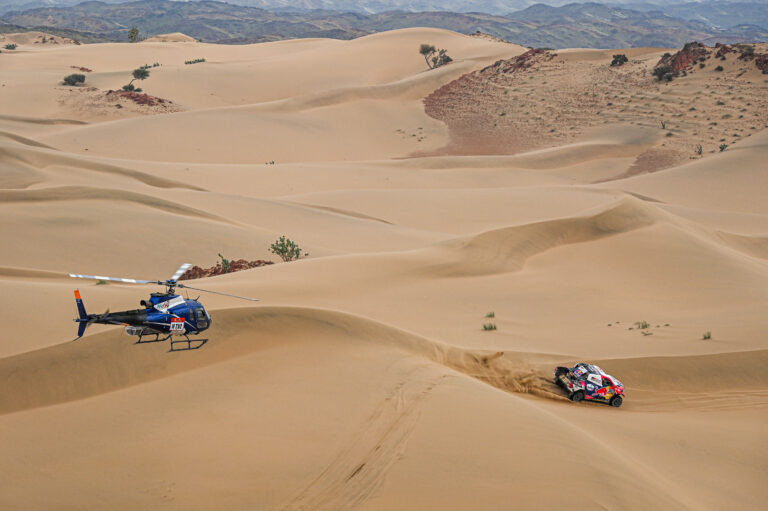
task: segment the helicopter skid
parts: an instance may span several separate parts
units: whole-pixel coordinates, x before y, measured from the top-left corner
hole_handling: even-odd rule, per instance
[[[171,347],[170,351],[182,351],[193,350],[201,348],[203,345],[207,343],[208,339],[206,338],[191,339],[187,334],[183,334],[184,339],[180,340],[174,340],[172,335],[169,335],[171,342]],[[176,348],[177,343],[185,343],[188,345],[186,347],[182,347]]]
[[[162,342],[170,340],[171,347],[170,351],[184,351],[198,349],[208,342],[208,338],[200,339],[192,339],[186,334],[180,334],[184,339],[174,339],[174,334],[148,333],[145,334],[139,335],[139,338],[136,342],[136,344]],[[186,346],[182,347],[177,347],[176,344],[183,344],[186,343]],[[148,339],[144,339],[144,337],[155,337]]]

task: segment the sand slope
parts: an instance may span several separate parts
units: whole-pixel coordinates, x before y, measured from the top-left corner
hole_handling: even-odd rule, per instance
[[[4,441],[0,507],[11,509],[550,509],[578,503],[607,509],[760,509],[766,498],[768,385],[764,368],[768,360],[768,202],[763,200],[768,139],[762,127],[721,153],[709,153],[652,173],[629,172],[640,156],[667,143],[656,127],[611,119],[553,146],[514,154],[452,148],[450,127],[426,114],[421,99],[462,75],[524,52],[524,48],[432,29],[408,29],[346,41],[315,39],[240,46],[189,44],[176,41],[30,48],[2,60],[4,107],[0,120],[0,276],[0,374],[0,434]],[[75,343],[73,289],[79,287],[89,313],[132,309],[155,288],[68,279],[69,272],[149,279],[166,279],[183,261],[211,267],[220,253],[231,259],[277,259],[268,246],[282,234],[296,240],[309,258],[195,281],[192,286],[260,298],[258,305],[216,295],[200,297],[214,319],[200,350],[169,352],[168,342],[137,345],[120,327],[93,326]],[[627,384],[627,399],[621,409],[567,401],[550,380],[555,365],[592,360]],[[147,107],[117,108],[103,96],[127,82],[132,68],[158,62],[142,86],[148,94],[175,102],[173,113]],[[417,51],[421,42],[447,48],[455,63],[430,72]],[[561,51],[561,61],[583,67],[604,65],[612,52]],[[88,67],[86,88],[57,85],[73,65]],[[664,50],[640,48],[629,56],[646,64]]]

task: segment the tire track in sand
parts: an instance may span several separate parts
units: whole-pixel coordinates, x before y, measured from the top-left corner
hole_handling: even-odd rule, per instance
[[[355,508],[369,498],[381,484],[389,468],[399,460],[405,451],[409,439],[419,420],[421,403],[448,374],[436,366],[421,364],[398,378],[398,383],[391,389],[349,442],[317,476],[276,509],[283,511],[316,510],[338,510]]]

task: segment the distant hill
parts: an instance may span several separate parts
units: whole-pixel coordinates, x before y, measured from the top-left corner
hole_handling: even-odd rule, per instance
[[[740,25],[754,25],[768,31],[768,1],[737,1],[705,0],[700,2],[685,2],[677,4],[672,3],[661,5],[651,3],[635,2],[627,3],[624,7],[642,12],[657,11],[686,20],[693,20],[700,21],[709,25],[722,28],[728,28]]]
[[[206,42],[243,43],[305,37],[321,37],[349,39],[384,30],[423,26],[447,29],[462,33],[484,32],[522,45],[553,48],[572,47],[609,48],[645,46],[677,47],[690,40],[731,42],[768,40],[768,30],[753,24],[744,24],[726,29],[716,28],[704,21],[679,19],[659,11],[644,12],[592,3],[572,4],[557,8],[538,4],[505,16],[479,13],[390,11],[373,14],[319,10],[300,12],[279,12],[258,8],[211,1],[176,2],[165,0],[141,0],[136,2],[115,4],[91,1],[68,7],[47,7],[6,13],[2,18],[11,24],[48,30],[77,30],[105,39],[126,40],[129,28],[136,25],[144,36],[181,32]]]
[[[44,27],[37,26],[27,27],[4,23],[0,19],[0,34],[28,32],[45,32],[57,36],[74,40],[80,43],[96,43],[113,41],[113,39],[103,36],[91,33],[62,28]]]

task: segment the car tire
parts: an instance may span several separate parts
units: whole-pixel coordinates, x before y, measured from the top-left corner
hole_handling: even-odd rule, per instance
[[[620,396],[613,396],[609,402],[609,405],[613,407],[619,407],[621,406],[623,402],[623,398]]]
[[[585,396],[584,390],[580,390],[575,392],[570,396],[570,399],[574,402],[579,402],[583,400]]]

